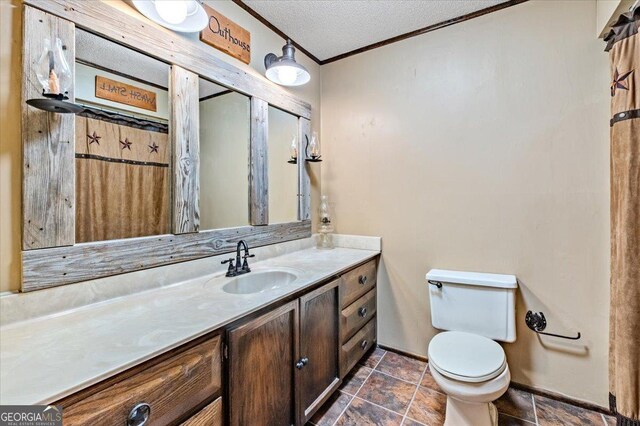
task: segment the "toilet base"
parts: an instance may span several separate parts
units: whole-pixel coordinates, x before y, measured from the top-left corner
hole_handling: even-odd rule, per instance
[[[478,403],[463,401],[447,396],[446,411],[444,426],[497,426],[498,420],[497,409],[493,403]]]

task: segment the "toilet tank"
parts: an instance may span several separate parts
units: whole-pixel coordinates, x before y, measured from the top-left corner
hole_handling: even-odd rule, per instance
[[[515,295],[517,287],[517,278],[513,275],[494,274],[433,269],[425,275],[428,281],[430,300],[432,325],[436,328],[449,331],[462,331],[481,335],[496,341],[512,342],[516,341],[515,316]]]

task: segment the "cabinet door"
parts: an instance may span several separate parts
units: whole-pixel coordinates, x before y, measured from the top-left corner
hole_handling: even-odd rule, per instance
[[[297,413],[295,401],[296,377],[297,377],[295,365],[298,360],[298,304],[296,300],[228,331],[229,359],[229,418],[231,426],[282,426],[295,424]]]
[[[304,366],[299,369],[300,377],[300,385],[298,391],[298,396],[300,424],[304,424],[336,389],[340,383],[339,370],[340,362],[340,316],[339,287],[340,281],[336,280],[300,298],[300,357]]]

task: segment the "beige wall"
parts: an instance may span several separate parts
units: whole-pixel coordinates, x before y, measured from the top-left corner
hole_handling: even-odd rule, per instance
[[[250,115],[250,102],[249,97],[232,92],[200,102],[200,230],[206,230],[249,225],[249,161]]]
[[[379,286],[379,343],[425,356],[429,340],[438,331],[431,327],[426,273],[431,267],[516,274],[520,281],[517,320],[518,342],[505,345],[514,380],[607,406],[608,226],[608,69],[603,43],[595,37],[596,6],[594,1],[533,1],[323,66],[322,75],[323,191],[333,202],[337,232],[383,236],[383,257]],[[540,340],[523,324],[526,309],[545,311],[551,331],[584,334],[578,343],[550,338]]]
[[[21,206],[21,158],[20,119],[21,55],[22,37],[21,33],[22,7],[19,0],[0,0],[0,106],[1,110],[0,119],[0,291],[17,291],[20,287]],[[252,42],[252,54],[249,66],[211,47],[211,52],[249,73],[264,75],[263,59],[268,52],[280,53],[284,40],[232,2],[222,0],[205,2],[251,32]],[[311,73],[311,82],[300,88],[290,88],[290,92],[312,105],[312,128],[319,131],[320,115],[320,66],[298,51],[297,58]],[[318,202],[319,168],[314,168],[312,199],[314,207]],[[129,6],[118,0],[109,0],[110,4],[129,13],[137,13]]]

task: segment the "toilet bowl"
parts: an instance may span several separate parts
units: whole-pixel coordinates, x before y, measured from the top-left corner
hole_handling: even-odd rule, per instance
[[[497,424],[497,412],[492,402],[505,393],[509,386],[510,374],[503,349],[493,340],[469,332],[442,332],[433,338],[428,348],[430,371],[435,381],[447,397],[445,426],[493,426]]]
[[[429,344],[428,351],[430,370],[435,381],[447,396],[445,426],[497,426],[497,411],[492,402],[505,393],[509,386],[510,374],[504,350],[496,341],[511,342],[516,341],[515,318],[515,295],[518,280],[512,275],[493,274],[433,269],[426,276],[429,287],[432,326],[444,331],[436,335]]]

